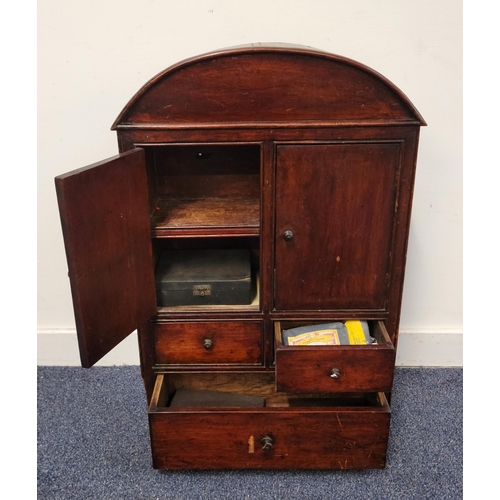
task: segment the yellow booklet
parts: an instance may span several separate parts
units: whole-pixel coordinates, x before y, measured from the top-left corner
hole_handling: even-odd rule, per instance
[[[351,320],[344,323],[347,330],[348,340],[349,338],[349,344],[354,345],[358,345],[369,344],[371,339],[369,335],[368,327],[366,322],[362,322],[357,320]],[[366,332],[364,326],[364,325],[366,325]]]

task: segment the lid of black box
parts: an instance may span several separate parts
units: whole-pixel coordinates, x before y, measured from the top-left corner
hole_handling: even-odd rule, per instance
[[[157,289],[166,285],[184,282],[209,283],[225,281],[232,282],[242,280],[249,280],[251,275],[249,250],[243,249],[200,249],[190,250],[168,250],[162,252],[156,270],[156,281]]]

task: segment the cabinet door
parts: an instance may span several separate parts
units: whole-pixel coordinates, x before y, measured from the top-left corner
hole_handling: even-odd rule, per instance
[[[81,360],[83,367],[92,366],[140,325],[156,313],[155,286],[152,259],[144,150],[136,149],[95,164],[57,177],[55,181],[67,258]]]
[[[400,148],[398,143],[364,143],[326,144],[277,146],[276,198],[275,287],[275,306],[277,310],[297,309],[301,310],[340,309],[385,309],[387,300],[387,287],[397,191],[396,187]]]

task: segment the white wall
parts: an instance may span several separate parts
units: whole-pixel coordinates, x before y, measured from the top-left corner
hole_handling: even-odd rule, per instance
[[[455,0],[310,0],[306,2],[255,0],[247,4],[226,0],[185,0],[181,2],[162,0],[88,0],[84,2],[69,2],[62,0],[38,0],[38,363],[43,364],[74,364],[78,362],[70,290],[53,180],[56,175],[117,154],[116,134],[108,129],[127,102],[144,83],[159,72],[182,59],[215,49],[254,42],[286,42],[311,46],[354,59],[382,73],[407,95],[428,123],[421,135],[401,325],[401,338],[398,365],[461,365],[462,358],[462,5]],[[137,362],[135,342],[131,341],[129,349],[103,363]]]

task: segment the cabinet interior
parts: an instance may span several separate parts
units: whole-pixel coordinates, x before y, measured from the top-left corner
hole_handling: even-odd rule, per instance
[[[252,396],[257,396],[265,398],[265,408],[274,408],[324,407],[328,408],[355,407],[381,407],[387,404],[383,393],[326,393],[300,394],[276,392],[274,373],[199,373],[195,374],[183,373],[174,373],[170,374],[158,374],[155,389],[151,402],[151,408],[164,409],[168,408],[173,396],[178,389],[191,389]]]
[[[233,309],[255,310],[259,308],[260,216],[261,204],[260,195],[261,144],[182,144],[145,146],[148,180],[149,204],[151,215],[151,227],[153,242],[153,262],[155,269],[162,250],[227,249],[245,249],[250,251],[251,269],[251,303],[240,306],[227,306]],[[202,306],[191,306],[159,307],[159,313],[175,310],[216,308],[221,310],[224,306]]]
[[[194,145],[166,145],[145,147],[148,173],[149,204],[151,212],[152,231],[154,236],[169,236],[181,231],[185,234],[199,235],[231,232],[258,235],[260,226],[260,167],[261,149],[259,144],[198,144]]]
[[[209,237],[181,238],[155,238],[152,240],[153,260],[153,267],[156,269],[162,251],[175,250],[218,249],[244,249],[249,250],[250,256],[251,278],[251,302],[248,304],[236,305],[197,305],[175,306],[158,306],[158,313],[166,313],[179,312],[191,310],[219,310],[228,308],[232,310],[254,311],[258,311],[260,307],[260,239],[256,236],[250,237]]]

